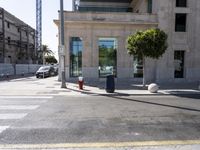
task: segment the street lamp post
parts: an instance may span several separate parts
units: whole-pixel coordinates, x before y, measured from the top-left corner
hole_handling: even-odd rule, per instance
[[[64,36],[64,21],[63,6],[63,0],[60,0],[60,50],[59,48],[60,52],[60,56],[61,62],[60,60],[61,65],[60,63],[61,69],[61,79],[62,85],[61,83],[61,88],[66,88],[65,77],[65,51]]]

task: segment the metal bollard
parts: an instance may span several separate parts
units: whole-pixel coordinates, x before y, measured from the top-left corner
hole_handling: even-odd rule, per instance
[[[81,90],[83,90],[83,84],[84,82],[83,77],[78,77],[78,82],[80,91]]]
[[[115,79],[113,75],[107,75],[106,78],[106,86],[105,84],[106,88],[107,89],[105,89],[107,93],[114,93],[115,89]]]

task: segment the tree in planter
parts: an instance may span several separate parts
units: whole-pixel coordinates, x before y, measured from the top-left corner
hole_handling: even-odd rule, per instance
[[[143,59],[143,86],[145,86],[145,57],[149,57],[155,59],[157,59],[162,56],[165,52],[168,46],[167,41],[167,34],[163,31],[159,29],[149,29],[145,31],[139,31],[134,34],[130,35],[127,39],[127,49],[129,54],[132,55],[136,55],[141,58]]]

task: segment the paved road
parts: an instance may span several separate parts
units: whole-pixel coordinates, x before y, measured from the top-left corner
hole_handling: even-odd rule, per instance
[[[117,150],[131,149],[140,150],[155,149],[164,150],[179,149],[183,150],[190,149],[200,149],[200,95],[189,95],[171,96],[167,95],[161,96],[130,96],[108,95],[101,96],[99,95],[94,96],[88,95],[69,96],[59,95],[49,95],[47,90],[47,94],[39,95],[24,95],[19,93],[16,95],[11,95],[4,93],[4,95],[0,95],[0,149],[5,148],[19,148],[23,149],[34,148],[48,149],[49,148],[75,150],[84,147],[84,150],[89,149],[102,150],[100,149]],[[37,93],[35,89],[27,87],[26,91]],[[41,82],[45,85],[45,80],[37,80],[37,84]],[[23,87],[24,81],[21,82],[17,81],[20,86]],[[30,83],[35,80],[26,81]]]
[[[1,103],[0,110],[0,124],[1,128],[0,139],[0,144],[27,144],[78,143],[113,143],[137,141],[163,141],[196,140],[200,140],[200,104],[199,97],[189,98],[183,98],[170,96],[160,97],[159,96],[145,97],[140,96],[138,97],[130,96],[132,97],[88,96],[79,97],[49,96],[16,96],[1,96],[0,99]]]

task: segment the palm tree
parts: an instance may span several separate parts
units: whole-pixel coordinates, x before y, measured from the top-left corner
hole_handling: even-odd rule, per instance
[[[52,50],[49,49],[47,45],[42,45],[42,47],[40,51],[38,51],[38,57],[41,61],[41,63],[42,61],[44,65],[45,63],[45,56],[50,56],[54,54]]]
[[[54,54],[52,50],[49,49],[47,45],[42,45],[42,51],[44,56],[49,56],[53,54]]]

